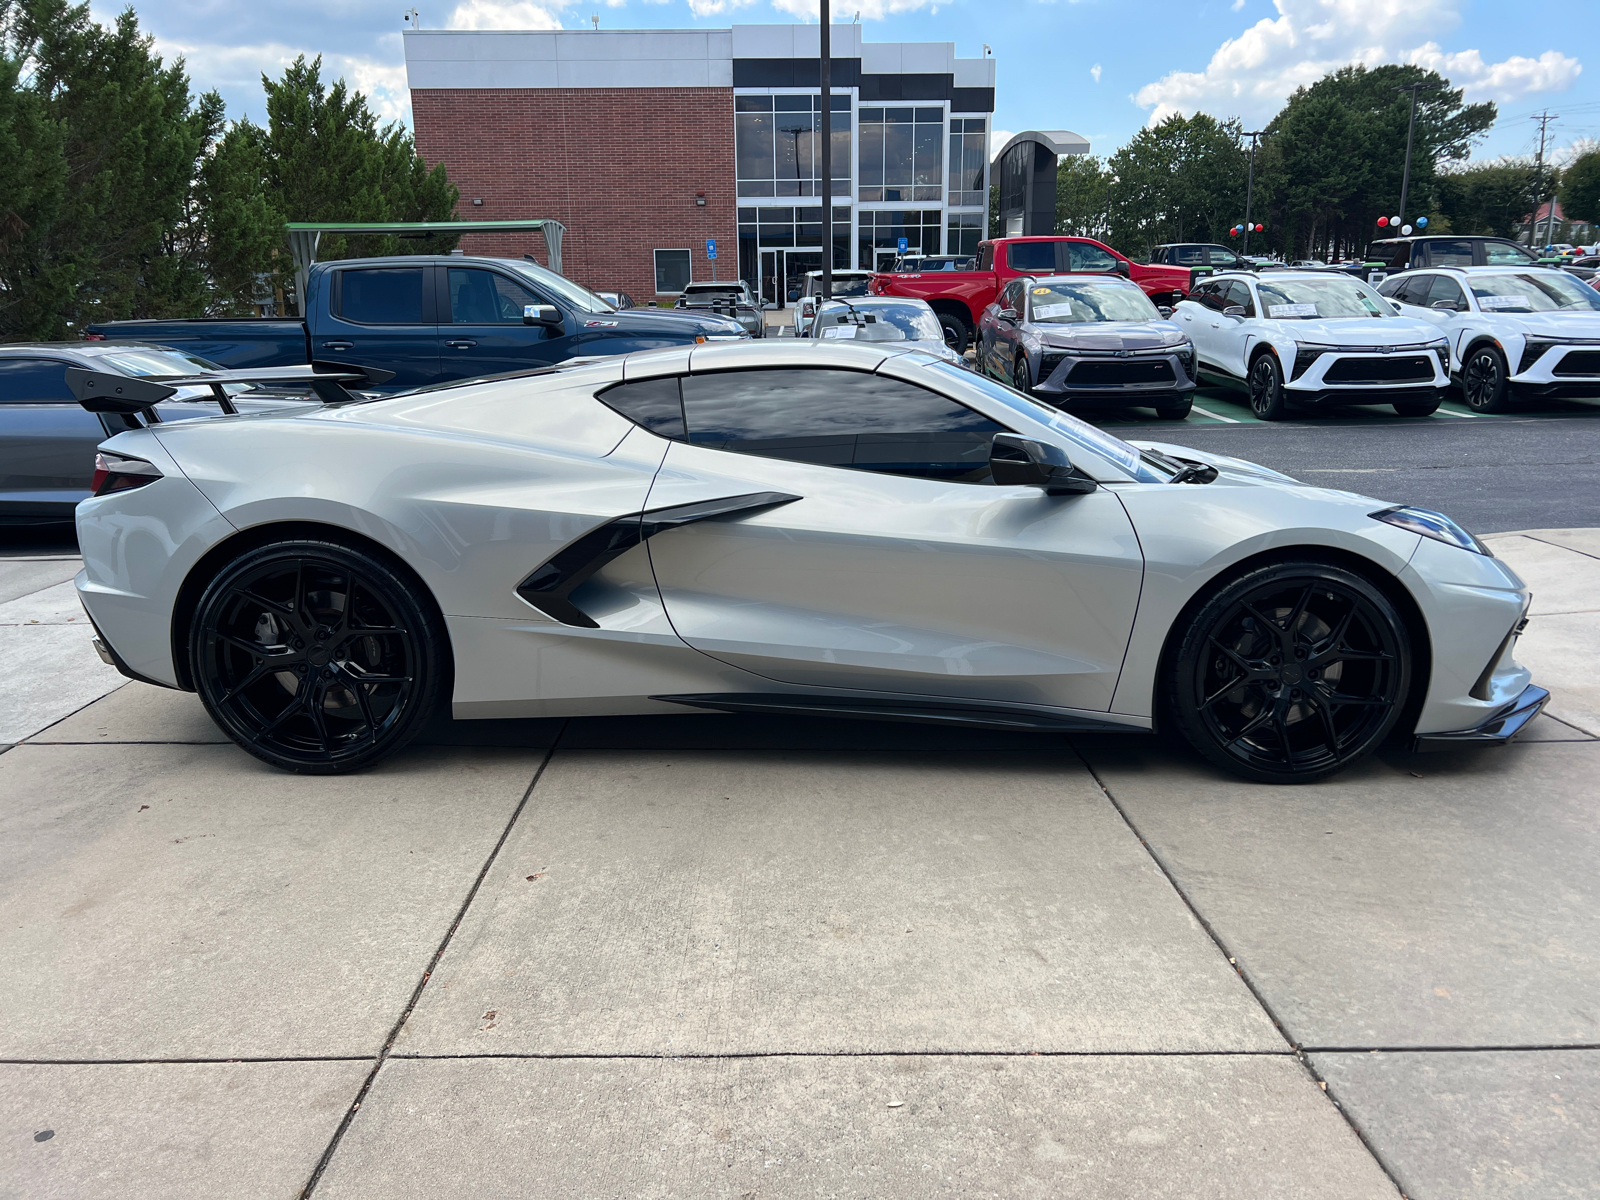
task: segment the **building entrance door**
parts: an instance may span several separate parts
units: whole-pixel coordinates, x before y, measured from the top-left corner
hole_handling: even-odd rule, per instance
[[[785,307],[783,290],[780,286],[779,267],[779,250],[762,250],[760,254],[760,297],[764,303],[770,303],[780,309]]]
[[[788,303],[796,303],[805,285],[805,276],[807,272],[821,270],[821,248],[797,248],[783,250],[784,268],[784,293]]]
[[[875,250],[875,261],[873,265],[874,270],[881,273],[892,272],[895,261],[901,256],[897,249],[884,249],[880,248]],[[907,254],[912,253],[909,249]]]

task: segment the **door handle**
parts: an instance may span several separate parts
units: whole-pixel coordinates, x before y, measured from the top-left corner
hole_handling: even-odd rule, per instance
[[[1220,322],[1211,322],[1211,328],[1215,329],[1220,328]]]
[[[455,339],[445,342],[448,347],[460,350],[465,350],[476,346],[476,341],[469,339]]]
[[[354,342],[343,340],[335,340],[321,343],[321,348],[325,349],[339,351],[354,349]]]

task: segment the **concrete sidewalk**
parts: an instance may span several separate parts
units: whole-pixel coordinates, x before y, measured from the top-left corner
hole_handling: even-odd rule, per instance
[[[1600,1196],[1600,791],[1594,696],[1600,533],[1536,531],[1493,540],[1540,596],[1519,652],[1554,693],[1552,710],[1509,750],[1379,758],[1313,788],[1249,787],[1149,738],[1060,738],[726,716],[442,724],[399,759],[364,775],[327,780],[276,773],[228,745],[191,696],[130,684],[69,710],[33,678],[78,678],[53,639],[100,666],[53,591],[71,563],[0,571],[11,635],[0,702],[22,743],[0,757],[0,1128],[0,1196],[779,1196],[1384,1197]],[[86,670],[83,692],[117,685]]]

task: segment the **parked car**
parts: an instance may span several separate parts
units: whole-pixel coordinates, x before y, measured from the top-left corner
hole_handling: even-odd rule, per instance
[[[97,446],[107,438],[136,425],[118,414],[85,412],[64,381],[67,368],[80,367],[132,378],[173,377],[218,374],[223,368],[207,360],[158,345],[76,343],[13,343],[0,346],[0,525],[29,525],[71,521],[76,504],[90,495]],[[241,414],[317,405],[303,387],[264,389],[237,383],[223,383],[223,390]],[[184,386],[156,407],[157,419],[168,424],[217,413],[221,408],[211,387]]]
[[[938,319],[924,301],[870,296],[820,302],[806,335],[811,339],[892,345],[896,349],[917,349],[963,367],[966,361],[946,347]]]
[[[1451,349],[1451,369],[1468,406],[1478,412],[1503,412],[1521,397],[1600,397],[1600,295],[1565,273],[1534,268],[1468,267],[1416,270],[1385,280],[1379,290],[1397,304],[1404,315],[1430,322],[1446,335]]]
[[[795,313],[793,321],[793,333],[795,337],[805,337],[821,297],[821,270],[807,273],[795,299]],[[873,272],[859,269],[839,269],[832,272],[830,298],[854,298],[868,295]]]
[[[934,271],[962,271],[971,269],[975,261],[973,256],[931,255],[922,256],[904,256],[896,259],[890,270],[895,273],[910,273]]]
[[[1081,402],[1154,408],[1161,419],[1181,420],[1189,415],[1196,378],[1195,350],[1189,338],[1158,311],[1140,287],[1119,277],[1095,278],[1068,275],[1010,280],[979,320],[978,370],[1058,406]]]
[[[1522,580],[1447,516],[1297,483],[1266,468],[1181,447],[1131,445],[973,372],[886,344],[775,339],[601,360],[292,415],[194,421],[124,432],[105,443],[106,485],[76,510],[85,566],[77,588],[106,655],[126,674],[198,693],[213,721],[245,751],[283,770],[335,774],[392,756],[448,701],[457,718],[752,711],[1047,731],[1151,729],[1158,710],[1209,761],[1255,781],[1306,783],[1350,766],[1394,733],[1426,746],[1465,747],[1508,741],[1548,700],[1511,654],[1530,599]],[[141,382],[110,399],[78,380],[83,403],[153,404],[167,389]]]
[[[942,272],[923,275],[880,274],[873,278],[873,293],[925,299],[940,317],[947,344],[959,355],[973,342],[981,315],[1008,281],[1024,276],[1068,274],[1120,275],[1137,283],[1156,304],[1169,304],[1188,292],[1195,274],[1194,269],[1173,266],[1137,264],[1096,240],[1076,237],[1017,237],[981,242],[974,270],[967,272]]]
[[[1600,269],[1600,255],[1591,254],[1589,255],[1576,255],[1566,259],[1559,265],[1561,269],[1585,281],[1592,280]]]
[[[1511,240],[1497,237],[1442,235],[1418,235],[1405,237],[1379,239],[1370,243],[1365,260],[1354,270],[1359,277],[1375,285],[1388,276],[1409,269],[1424,267],[1487,265],[1530,266],[1539,261],[1531,251]]]
[[[313,264],[308,277],[305,319],[287,318],[117,321],[87,327],[87,338],[171,345],[230,368],[304,364],[316,359],[331,359],[393,371],[389,391],[552,364],[574,357],[623,353],[650,348],[690,345],[705,339],[748,336],[735,320],[706,313],[616,308],[586,288],[529,260],[448,256],[400,256]]]
[[[1249,269],[1251,263],[1226,245],[1206,243],[1175,243],[1159,245],[1153,248],[1149,260],[1151,264],[1175,266],[1185,268],[1208,269],[1213,271]]]
[[[594,293],[616,309],[627,309],[636,307],[636,302],[628,293],[612,289],[600,289]]]
[[[1177,305],[1174,319],[1195,344],[1200,377],[1246,391],[1253,412],[1263,420],[1283,420],[1297,409],[1349,404],[1391,404],[1401,416],[1424,416],[1436,411],[1449,384],[1449,346],[1435,325],[1399,315],[1390,301],[1359,280],[1339,274],[1285,271],[1264,274],[1234,273],[1200,281],[1192,295]]]
[[[734,318],[749,336],[756,338],[765,336],[764,314],[761,305],[745,282],[738,280],[690,283],[675,301],[675,309],[714,314]]]

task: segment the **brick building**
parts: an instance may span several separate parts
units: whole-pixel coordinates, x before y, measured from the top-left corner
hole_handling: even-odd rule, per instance
[[[641,301],[675,295],[687,281],[739,275],[770,300],[783,304],[804,272],[821,266],[819,32],[817,26],[768,25],[704,31],[406,31],[404,38],[417,146],[430,166],[443,161],[462,194],[460,215],[466,219],[558,218],[568,229],[562,248],[565,274],[592,287],[622,289]],[[951,43],[863,43],[857,24],[832,27],[831,91],[834,265],[874,267],[905,243],[908,253],[971,253],[986,231],[989,166],[987,147],[995,77],[994,59],[957,59]],[[542,240],[532,236],[471,235],[461,242],[465,252],[545,256]],[[715,263],[707,257],[708,239],[718,245]]]

